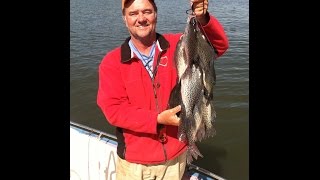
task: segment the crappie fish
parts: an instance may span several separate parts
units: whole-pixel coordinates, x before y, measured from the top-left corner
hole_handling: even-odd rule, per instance
[[[180,112],[177,115],[181,118],[181,123],[178,129],[178,136],[179,140],[188,142],[187,159],[187,163],[189,164],[199,156],[203,157],[195,143],[215,134],[214,122],[216,115],[213,104],[213,89],[215,84],[216,78],[213,60],[217,57],[214,48],[209,43],[200,29],[198,23],[194,15],[190,15],[188,18],[184,33],[177,44],[175,52],[175,60],[177,71],[177,83],[171,92],[169,102],[169,108],[172,108],[180,104],[182,108]]]

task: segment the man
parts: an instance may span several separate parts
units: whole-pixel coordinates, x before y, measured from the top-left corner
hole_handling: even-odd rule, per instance
[[[122,0],[122,10],[124,22],[129,31],[130,35],[121,46],[116,48],[108,53],[103,59],[99,67],[99,86],[97,98],[97,103],[111,125],[115,126],[118,143],[117,151],[118,157],[116,171],[116,176],[118,180],[129,179],[161,179],[180,180],[184,172],[186,164],[186,152],[187,144],[178,140],[177,135],[180,120],[176,115],[181,109],[180,105],[171,109],[167,109],[170,93],[176,83],[177,72],[173,58],[176,45],[182,34],[165,34],[163,35],[156,33],[157,13],[157,7],[154,0]],[[208,0],[191,0],[192,6],[198,20],[201,24],[211,43],[215,48],[218,56],[220,56],[228,49],[228,41],[223,28],[216,18],[207,12]]]

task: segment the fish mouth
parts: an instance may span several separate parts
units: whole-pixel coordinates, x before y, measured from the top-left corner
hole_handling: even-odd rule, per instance
[[[193,23],[191,24],[194,25],[197,23],[197,20],[195,16],[191,16],[190,19],[189,23]]]
[[[188,18],[187,23],[191,23],[195,24],[197,21],[196,16],[194,15],[189,15]]]
[[[198,31],[199,31],[199,22],[194,15],[190,15],[188,19],[189,28],[188,31],[190,33],[194,33]]]

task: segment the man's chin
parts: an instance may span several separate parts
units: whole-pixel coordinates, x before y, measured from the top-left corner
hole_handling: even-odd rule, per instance
[[[148,33],[139,33],[137,34],[139,38],[141,38],[142,39],[151,37],[151,35],[148,31]]]

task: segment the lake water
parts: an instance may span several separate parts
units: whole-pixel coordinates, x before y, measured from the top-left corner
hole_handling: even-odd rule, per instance
[[[215,106],[217,114],[216,123],[217,135],[198,144],[200,151],[205,157],[194,161],[193,163],[218,175],[230,180],[249,180],[249,0],[209,0],[209,12],[213,14],[221,23],[224,27],[229,39],[230,47],[225,54],[216,61],[215,66],[217,77],[217,82],[214,94],[215,100]],[[70,120],[90,127],[110,133],[114,133],[114,128],[109,125],[96,103],[96,98],[98,83],[98,74],[97,69],[100,62],[104,55],[109,51],[123,43],[124,39],[129,35],[121,17],[121,4],[120,0],[70,0]],[[156,3],[158,7],[158,19],[157,32],[161,33],[174,32],[182,32],[186,24],[186,15],[185,11],[190,8],[188,0],[157,0]]]

